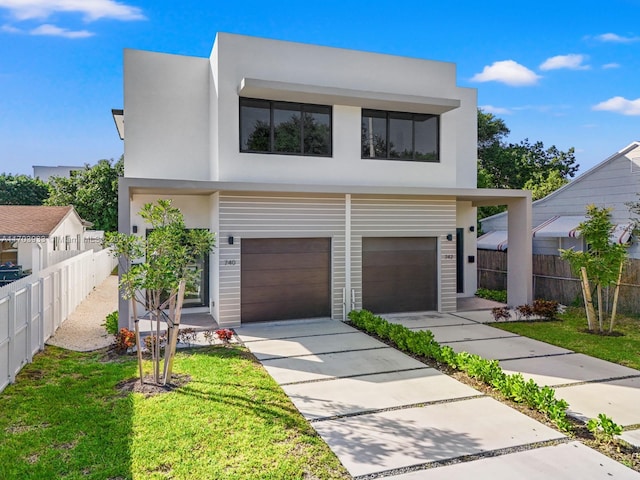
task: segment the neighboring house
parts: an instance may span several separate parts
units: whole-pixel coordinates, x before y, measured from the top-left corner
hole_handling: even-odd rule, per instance
[[[525,191],[476,189],[477,113],[476,90],[456,86],[456,66],[448,63],[218,33],[210,58],[201,58],[133,50],[124,52],[124,109],[112,112],[125,148],[125,171],[119,185],[119,231],[144,235],[148,227],[137,213],[145,203],[168,197],[183,212],[187,227],[208,229],[218,234],[215,252],[203,261],[203,272],[198,291],[190,295],[186,304],[196,311],[210,312],[221,326],[237,326],[244,322],[316,317],[343,319],[350,310],[365,307],[379,313],[428,310],[455,311],[458,297],[473,296],[476,290],[476,205],[507,204],[516,213],[510,227],[514,236],[509,254],[524,258],[509,271],[509,293],[514,304],[531,301],[531,244],[524,232],[530,230],[530,193]],[[130,326],[129,304],[120,300],[121,326]]]
[[[51,258],[61,251],[78,250],[84,250],[84,230],[86,225],[72,206],[0,206],[0,264],[8,264],[19,265],[24,272],[36,272],[49,265]]]
[[[640,201],[640,142],[633,142],[564,186],[532,204],[532,224],[533,254],[559,255],[558,248],[582,250],[586,247],[578,229],[578,224],[585,220],[586,205],[593,204],[600,207],[612,208],[612,219],[616,227],[611,235],[612,241],[627,243],[630,239],[632,229],[631,214],[626,203]],[[506,250],[508,245],[506,228],[508,220],[507,211],[481,220],[482,231],[487,233],[478,239],[478,249]],[[634,241],[629,249],[630,257],[640,258],[640,246]]]
[[[51,177],[63,177],[67,178],[71,177],[72,172],[76,171],[80,171],[85,168],[82,166],[33,166],[34,178],[38,178],[44,182],[48,182]]]

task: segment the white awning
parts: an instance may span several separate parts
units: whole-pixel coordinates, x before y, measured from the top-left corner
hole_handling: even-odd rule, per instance
[[[507,237],[507,231],[494,231],[486,233],[477,239],[477,249],[492,250],[502,251],[506,251],[508,246]]]
[[[580,237],[580,233],[578,230],[578,225],[587,219],[583,216],[554,216],[533,229],[533,237],[544,238],[552,237],[553,238],[575,238]]]
[[[610,241],[613,243],[625,244],[628,243],[633,232],[634,223],[628,223],[624,224],[620,224],[616,225],[610,234]]]
[[[585,217],[577,216],[554,216],[533,229],[532,236],[539,238],[576,238],[580,237],[580,233],[578,229],[579,224],[586,220]],[[477,249],[506,251],[508,246],[508,238],[507,231],[492,231],[483,235],[477,239]],[[634,227],[633,223],[616,224],[610,234],[610,242],[613,243],[625,244],[629,242]]]

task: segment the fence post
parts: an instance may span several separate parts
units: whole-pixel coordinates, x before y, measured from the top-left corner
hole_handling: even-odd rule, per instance
[[[12,383],[15,381],[15,374],[16,366],[14,361],[15,359],[15,335],[16,305],[16,292],[9,292],[9,305],[8,309],[9,313],[8,324],[8,337],[9,341],[8,345],[9,365],[9,382]]]
[[[32,323],[33,319],[32,310],[32,284],[27,284],[26,296],[27,300],[26,317],[27,323],[26,330],[27,356],[27,362],[31,363],[33,359],[32,348]]]
[[[42,276],[39,280],[39,315],[40,319],[39,330],[39,347],[40,351],[44,350],[44,342],[45,310],[45,284],[44,279]]]

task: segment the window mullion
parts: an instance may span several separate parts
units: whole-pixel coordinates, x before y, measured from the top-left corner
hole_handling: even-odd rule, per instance
[[[274,117],[274,109],[273,102],[269,102],[270,118],[270,141],[269,152],[272,153],[275,151],[275,140]]]

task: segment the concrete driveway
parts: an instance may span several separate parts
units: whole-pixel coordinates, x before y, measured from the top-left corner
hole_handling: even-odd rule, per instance
[[[247,325],[237,329],[237,334],[289,396],[297,408],[310,422],[355,478],[443,479],[472,477],[476,478],[581,479],[619,478],[640,479],[640,474],[566,437],[562,434],[366,335],[341,322],[326,320],[294,321]],[[492,342],[504,338],[516,343],[507,349],[514,359],[568,353],[525,342],[520,338],[460,317],[437,314],[424,314],[417,316],[396,316],[394,320],[414,328],[440,329],[436,336],[450,343],[479,341]]]

